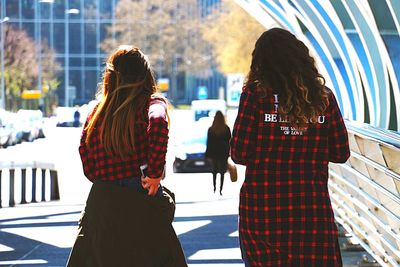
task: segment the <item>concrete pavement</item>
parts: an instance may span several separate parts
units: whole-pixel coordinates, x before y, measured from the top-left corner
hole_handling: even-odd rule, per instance
[[[83,175],[77,150],[78,142],[81,129],[69,128],[49,129],[48,139],[38,141],[37,146],[29,144],[31,150],[23,152],[38,157],[40,153],[53,156],[59,170],[60,201],[19,205],[12,208],[0,208],[0,266],[64,266],[75,237],[79,217],[91,185]],[[174,226],[181,242],[190,267],[209,267],[213,266],[240,267],[244,266],[241,260],[238,239],[237,225],[238,203],[239,190],[244,177],[244,168],[239,166],[239,179],[236,183],[232,183],[226,174],[223,196],[212,193],[212,179],[211,174],[198,173],[194,174],[173,174],[172,169],[173,152],[174,148],[173,141],[180,131],[186,130],[187,125],[177,125],[173,123],[180,120],[173,117],[171,125],[170,145],[167,157],[167,176],[163,183],[176,194],[177,205]],[[343,252],[345,267],[355,266],[365,252]],[[3,196],[5,196],[4,188],[8,188],[3,174]],[[20,148],[18,153],[22,153]]]

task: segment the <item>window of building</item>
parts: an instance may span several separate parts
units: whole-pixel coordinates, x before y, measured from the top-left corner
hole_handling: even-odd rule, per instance
[[[54,18],[59,19],[64,19],[65,17],[65,8],[66,10],[65,2],[62,0],[57,0],[52,4],[53,6]]]
[[[48,19],[50,19],[50,11],[52,7],[52,4],[48,3],[43,3],[39,2],[38,7],[40,12],[39,15],[41,20]]]
[[[69,37],[70,35],[69,42],[69,49],[70,53],[76,54],[81,53],[81,37],[82,39],[81,30],[81,24],[79,23],[70,23],[69,26]]]
[[[79,12],[74,12],[69,14],[70,19],[72,20],[76,19],[80,19],[82,16],[81,4],[81,0],[69,0],[68,7],[68,9],[72,9],[79,10]]]
[[[100,1],[100,18],[103,19],[111,19],[112,17],[112,13],[114,12],[111,1]]]
[[[70,57],[69,61],[69,65],[72,67],[81,67],[81,65],[82,59],[79,57]]]
[[[14,0],[9,0],[4,2],[6,2],[6,12],[5,16],[8,16],[10,18],[14,18],[18,19],[19,17],[19,2]]]
[[[48,44],[51,38],[50,33],[50,23],[41,23],[41,38],[42,40],[46,40],[46,41]]]
[[[97,46],[96,37],[96,24],[94,23],[86,23],[85,26],[85,34],[84,32],[85,40],[85,53],[96,53]]]
[[[96,2],[95,0],[86,0],[84,6],[84,15],[85,19],[95,19],[97,17],[97,13]],[[100,1],[103,2],[105,1]]]
[[[96,67],[97,65],[97,59],[95,58],[91,58],[87,57],[83,60],[85,61],[84,65],[88,67]]]
[[[24,30],[33,41],[35,34],[34,36],[35,32],[35,27],[34,23],[23,23],[22,30]]]
[[[69,86],[75,88],[75,95],[71,95],[71,102],[75,104],[75,100],[80,99],[81,86],[81,78],[82,80],[81,74],[81,70],[71,70],[69,74]]]
[[[100,81],[97,75],[97,71],[95,70],[85,70],[85,79],[84,98],[87,99],[93,99],[97,91],[99,81]]]
[[[108,32],[107,29],[111,27],[112,24],[110,23],[101,23],[100,26],[100,42],[104,41],[108,36]],[[106,53],[109,51],[100,50],[104,53]]]
[[[22,13],[22,17],[25,19],[34,19],[35,12],[34,11],[34,1],[36,0],[22,0],[21,3]]]
[[[64,38],[65,32],[65,27],[64,23],[54,23],[54,47],[58,54],[59,53],[64,53],[65,51],[65,36]]]

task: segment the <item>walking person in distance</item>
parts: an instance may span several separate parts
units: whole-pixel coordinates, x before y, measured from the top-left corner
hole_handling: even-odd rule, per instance
[[[308,48],[290,32],[276,27],[263,33],[256,42],[252,55],[250,70],[241,95],[238,113],[233,130],[231,142],[231,156],[235,163],[246,165],[246,176],[240,192],[239,225],[239,236],[243,259],[246,266],[259,267],[278,266],[336,267],[343,266],[338,241],[338,233],[327,187],[329,162],[344,163],[350,155],[346,128],[334,94],[325,84],[325,80],[317,70],[314,58],[310,56]]]
[[[231,136],[231,132],[229,126],[226,125],[225,117],[221,111],[217,111],[214,117],[213,122],[211,126],[208,130],[207,137],[207,146],[205,156],[211,160],[212,164],[213,186],[214,194],[216,190],[216,186],[217,174],[220,174],[220,195],[222,195],[223,186],[224,182],[224,176],[227,169],[227,160],[229,156],[229,143]]]
[[[67,264],[72,267],[91,266],[112,266],[167,267],[187,266],[180,244],[172,225],[174,205],[171,212],[170,199],[167,199],[159,182],[163,179],[168,140],[167,99],[156,94],[156,82],[148,58],[136,47],[124,45],[120,47],[109,56],[103,76],[99,103],[88,117],[84,127],[79,148],[85,176],[93,183],[79,227],[79,232]]]

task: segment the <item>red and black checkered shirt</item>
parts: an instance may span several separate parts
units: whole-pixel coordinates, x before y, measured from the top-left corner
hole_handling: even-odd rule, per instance
[[[89,141],[91,145],[89,149],[85,142],[87,132],[83,129],[79,150],[83,166],[84,173],[90,181],[99,180],[114,180],[128,178],[141,177],[140,166],[144,164],[148,164],[148,177],[157,178],[161,176],[164,170],[168,139],[168,131],[167,106],[166,101],[160,98],[151,98],[148,109],[148,118],[147,125],[139,124],[135,125],[135,146],[136,152],[131,156],[122,158],[111,155],[106,152],[99,139],[100,133],[98,129],[95,129]],[[88,116],[85,127],[93,113]],[[95,125],[100,125],[99,120]]]
[[[327,185],[328,179],[328,162],[345,162],[350,155],[346,128],[334,95],[330,92],[330,103],[325,112],[318,120],[308,124],[308,129],[290,126],[285,117],[278,115],[279,95],[273,93],[264,98],[259,97],[254,87],[243,88],[237,117],[234,125],[231,143],[231,157],[237,163],[246,165],[246,177],[240,193],[239,222],[239,231],[242,248],[252,267],[305,266],[310,267],[341,266],[341,256],[338,244],[338,233],[331,204]]]

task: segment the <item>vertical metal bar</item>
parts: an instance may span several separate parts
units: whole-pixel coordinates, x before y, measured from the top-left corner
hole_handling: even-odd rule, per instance
[[[46,173],[46,169],[41,169],[42,177],[42,183],[41,187],[42,187],[41,197],[41,201],[46,201],[45,194],[46,190],[45,192],[46,189],[45,184]]]
[[[10,181],[9,186],[9,206],[11,207],[15,206],[14,192],[15,186],[15,169],[11,169],[9,170],[10,174],[9,181]]]
[[[21,204],[23,204],[27,203],[26,198],[26,169],[24,168],[22,169],[21,170]]]
[[[64,57],[65,55],[64,61],[65,59],[64,72],[64,78],[65,82],[64,83],[65,85],[64,106],[68,107],[69,105],[69,1],[65,1],[65,12],[64,16],[65,24],[64,30],[65,46]]]
[[[50,200],[59,200],[60,198],[59,192],[58,179],[58,174],[56,170],[50,170],[50,174],[51,182],[50,187],[51,189]]]
[[[32,168],[32,198],[31,202],[36,202],[36,180],[37,168]]]

